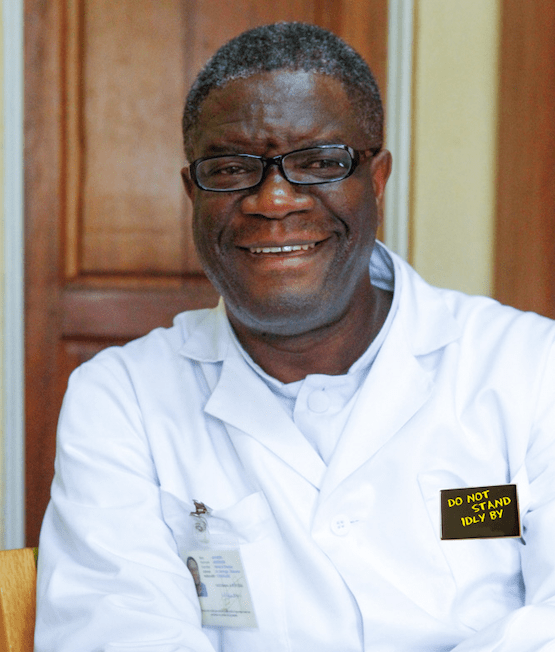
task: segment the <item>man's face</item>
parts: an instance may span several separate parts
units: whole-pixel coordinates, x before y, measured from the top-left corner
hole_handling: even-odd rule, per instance
[[[197,563],[193,560],[189,560],[187,563],[187,566],[193,578],[195,585],[199,585],[201,581],[198,567]]]
[[[348,179],[321,185],[295,186],[282,177],[277,167],[271,166],[262,183],[254,189],[219,193],[201,190],[194,186],[184,170],[184,181],[194,206],[193,230],[196,246],[207,275],[224,298],[230,318],[252,331],[281,335],[298,335],[338,321],[359,301],[368,298],[368,264],[379,219],[378,202],[381,198],[390,169],[390,153],[383,152],[373,159],[365,159]],[[314,73],[279,71],[230,82],[224,88],[212,90],[204,102],[193,140],[194,158],[223,154],[243,153],[271,157],[299,149],[328,144],[345,144],[357,150],[366,150],[374,145],[361,130],[342,84],[334,78]]]

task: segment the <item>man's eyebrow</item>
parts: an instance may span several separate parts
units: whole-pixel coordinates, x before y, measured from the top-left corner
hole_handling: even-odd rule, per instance
[[[215,140],[207,144],[205,148],[203,148],[204,156],[235,153],[250,153],[260,144],[250,138],[243,138],[239,135],[235,136],[230,135],[224,139]]]
[[[245,148],[235,143],[233,144],[213,144],[207,147],[205,151],[205,155],[213,155],[235,153],[239,153],[239,150]]]
[[[213,143],[207,146],[203,155],[203,157],[232,154],[253,154],[257,148],[257,144],[251,141],[247,142],[236,141],[227,143]],[[295,151],[299,149],[305,149],[327,145],[349,145],[341,138],[326,138],[315,138],[309,139],[294,146],[292,144],[290,151]]]

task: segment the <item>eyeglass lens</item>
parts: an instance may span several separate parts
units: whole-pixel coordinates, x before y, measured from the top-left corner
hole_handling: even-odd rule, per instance
[[[353,164],[351,156],[344,148],[313,148],[290,153],[282,158],[282,169],[286,178],[293,183],[306,184],[314,184],[325,183],[340,180],[348,176]],[[204,189],[221,190],[237,190],[252,187],[261,182],[264,171],[264,162],[258,158],[245,155],[230,155],[201,160],[196,166],[196,176],[199,183]]]

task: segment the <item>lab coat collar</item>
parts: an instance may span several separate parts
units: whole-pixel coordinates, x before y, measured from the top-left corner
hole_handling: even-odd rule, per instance
[[[381,243],[377,242],[375,254],[388,255],[393,262],[395,277],[395,292],[399,293],[400,297],[397,319],[402,322],[406,341],[412,354],[416,356],[424,355],[440,349],[459,338],[461,334],[461,329],[440,290],[427,284],[406,262],[393,252],[389,250]]]
[[[229,434],[237,449],[246,451],[243,439],[246,434],[255,439],[300,474],[319,490],[326,468],[325,464],[285,411],[267,386],[240,355],[228,358],[224,361],[219,381],[205,407],[205,412],[219,419],[225,423]],[[256,456],[256,449],[250,448],[250,453]]]
[[[203,364],[223,362],[220,376],[205,406],[205,412],[222,421],[238,450],[245,450],[243,439],[245,434],[255,439],[288,464],[318,489],[326,469],[325,464],[283,409],[268,387],[249,366],[232,339],[223,301],[221,299],[216,309],[202,312],[188,330],[184,332],[185,342],[180,351],[182,355]]]
[[[183,333],[184,343],[180,350],[180,355],[199,362],[220,362],[237,352],[231,339],[223,300],[221,297],[215,309],[197,311],[195,318],[192,322],[183,322]]]
[[[400,295],[399,314],[395,317],[402,319],[410,349],[414,355],[422,355],[441,348],[461,335],[459,327],[438,290],[426,284],[408,264],[377,240],[370,262],[370,274],[374,285],[384,289],[390,289],[394,286],[394,291]],[[229,332],[230,328],[222,298],[215,309],[198,311],[195,318],[184,333],[184,344],[179,352],[186,357],[201,362],[217,362],[237,353]]]

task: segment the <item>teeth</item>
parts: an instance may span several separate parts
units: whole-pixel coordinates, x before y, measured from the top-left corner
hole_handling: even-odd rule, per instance
[[[273,247],[251,248],[249,249],[251,253],[259,254],[264,253],[278,253],[300,251],[306,251],[315,248],[316,243],[309,243],[311,244],[295,245],[285,245],[281,247]]]

